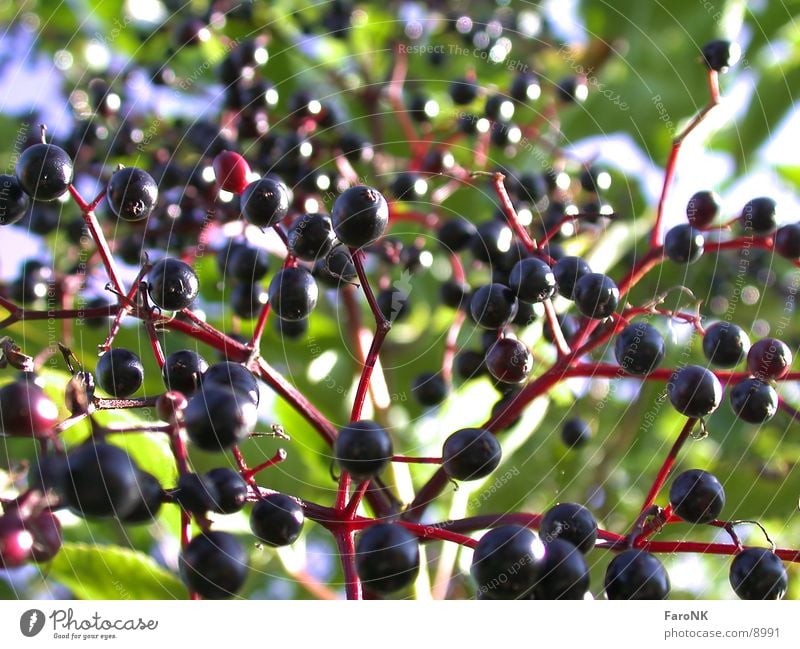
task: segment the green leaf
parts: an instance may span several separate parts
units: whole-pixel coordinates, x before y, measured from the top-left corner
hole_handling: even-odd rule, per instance
[[[187,591],[177,577],[160,566],[146,554],[117,546],[100,546],[76,543],[65,543],[51,565],[50,576],[70,589],[77,598],[91,600],[187,599]]]

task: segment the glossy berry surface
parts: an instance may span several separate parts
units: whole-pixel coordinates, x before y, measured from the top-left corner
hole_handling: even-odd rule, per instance
[[[186,429],[189,440],[198,447],[207,451],[221,451],[245,440],[254,429],[257,418],[256,406],[248,396],[231,388],[220,387],[212,385],[205,385],[190,399],[184,414]]]
[[[719,367],[728,368],[734,367],[745,359],[751,346],[749,338],[743,329],[737,325],[726,321],[710,324],[705,330],[702,347],[705,356],[710,363]]]
[[[334,443],[333,450],[336,461],[340,468],[359,480],[369,479],[379,474],[388,464],[393,454],[393,446],[391,438],[386,430],[377,423],[367,420],[362,420],[346,425],[340,429]]]
[[[301,267],[285,268],[274,275],[269,287],[269,304],[279,318],[286,320],[295,321],[307,318],[316,305],[319,292],[317,284],[309,271]]]
[[[747,369],[756,377],[764,380],[781,378],[789,372],[792,361],[792,353],[786,342],[773,338],[764,338],[754,343],[750,348],[747,354]]]
[[[356,542],[356,571],[365,588],[370,591],[381,594],[390,594],[409,586],[417,576],[420,567],[419,544],[417,538],[409,531],[397,524],[380,523],[369,527],[358,535]]]
[[[736,63],[739,57],[738,51],[738,46],[726,40],[713,40],[704,45],[702,49],[702,56],[707,67],[711,70],[719,72],[723,72]]]
[[[726,498],[724,488],[716,477],[712,474],[702,470],[692,469],[679,474],[673,481],[669,493],[669,500],[674,512],[685,521],[692,523],[707,523],[718,518],[724,507]]]
[[[98,386],[111,395],[118,398],[126,398],[137,392],[144,382],[144,368],[140,359],[134,352],[124,348],[114,348],[102,355],[98,361],[95,373]]]
[[[204,387],[219,387],[232,389],[244,395],[255,405],[259,405],[259,392],[258,383],[253,373],[241,364],[228,361],[224,361],[211,365],[202,376],[202,383]]]
[[[231,514],[240,511],[245,505],[248,492],[247,484],[240,474],[226,467],[218,467],[208,471],[205,475],[206,480],[212,484],[216,491],[216,498],[213,511],[223,514]]]
[[[28,196],[22,188],[16,176],[5,174],[0,174],[0,226],[14,224],[23,218],[30,204],[30,200]]]
[[[772,199],[768,197],[758,197],[747,202],[742,210],[741,217],[741,226],[746,233],[767,234],[773,231],[777,225],[776,202]]]
[[[179,558],[179,567],[181,578],[190,590],[197,593],[206,599],[227,599],[232,597],[242,588],[248,572],[247,555],[241,544],[232,534],[218,531],[209,531],[194,537],[182,551]]]
[[[580,312],[587,317],[597,319],[602,319],[611,315],[618,306],[620,294],[616,283],[608,276],[598,273],[590,273],[583,276],[576,282],[573,294],[573,299]]]
[[[666,234],[664,242],[664,247],[665,255],[672,261],[676,263],[685,264],[692,263],[698,260],[703,255],[705,241],[702,232],[687,224],[681,224],[670,229]]]
[[[228,281],[232,280],[241,282],[252,283],[257,282],[265,276],[269,269],[269,261],[267,251],[244,242],[232,242],[219,251],[217,258],[219,268],[224,280]]]
[[[469,245],[469,250],[476,260],[481,262],[495,264],[499,263],[507,251],[507,246],[511,236],[509,227],[503,222],[497,219],[493,219],[479,224]]]
[[[507,324],[515,317],[518,307],[518,301],[512,290],[507,286],[497,283],[482,286],[475,290],[470,301],[470,311],[474,322],[485,329],[497,329]]]
[[[208,364],[202,356],[193,350],[180,350],[170,354],[166,357],[162,372],[164,383],[169,390],[175,390],[190,395],[199,388],[203,373],[208,369]]]
[[[117,516],[123,518],[134,510],[139,501],[140,488],[138,483],[139,471],[131,457],[119,447],[100,442],[94,443],[89,442],[82,445],[70,452],[67,458],[67,474],[61,485],[61,495],[66,504],[77,513],[87,517],[106,517]]]
[[[215,156],[212,165],[215,175],[216,180],[221,189],[236,194],[240,194],[244,191],[248,184],[248,177],[250,173],[250,167],[246,160],[238,153],[225,150]]]
[[[158,196],[158,187],[151,175],[142,169],[135,167],[126,167],[115,172],[109,180],[106,191],[106,197],[110,208],[114,215],[126,221],[137,221],[145,219],[150,215],[157,202]]]
[[[242,193],[241,200],[242,213],[249,223],[262,228],[270,227],[278,223],[287,215],[289,208],[289,194],[285,185],[277,179],[269,177],[264,177],[249,184]]]
[[[531,257],[518,261],[509,274],[509,285],[520,301],[531,303],[541,302],[553,296],[556,290],[556,281],[554,273],[550,266],[542,259],[535,257]]]
[[[720,197],[713,191],[702,190],[697,192],[689,199],[686,209],[686,214],[689,224],[697,228],[704,228],[710,225],[718,215],[720,208]]]
[[[137,475],[138,492],[136,505],[123,516],[119,516],[121,522],[128,524],[144,524],[153,522],[165,501],[165,492],[157,478],[150,473],[140,470]]]
[[[604,584],[607,597],[611,600],[659,600],[666,599],[670,590],[670,582],[666,571],[660,561],[651,553],[641,550],[630,549],[622,552],[613,558],[607,567]]]
[[[620,367],[630,374],[643,376],[650,373],[662,363],[666,352],[665,341],[660,332],[653,326],[645,322],[635,322],[626,326],[616,337],[614,347],[614,355]]]
[[[483,428],[466,428],[457,431],[448,437],[443,446],[442,455],[442,466],[449,477],[461,481],[475,480],[488,476],[496,469],[502,459],[502,449],[494,434]]]
[[[204,475],[193,473],[184,473],[178,477],[177,487],[173,493],[173,499],[182,509],[196,516],[203,516],[216,508],[216,503],[219,497],[215,484]]]
[[[561,539],[569,542],[581,552],[585,554],[594,549],[597,536],[598,525],[595,518],[587,508],[577,503],[566,502],[557,504],[545,512],[542,518],[540,526],[540,533],[544,542],[549,545],[554,539]]]
[[[414,380],[411,387],[413,395],[420,404],[424,406],[434,406],[443,402],[446,398],[449,392],[449,388],[443,376],[439,373],[431,373],[427,372],[417,376]]]
[[[0,387],[0,434],[15,437],[45,437],[49,435],[58,420],[58,406],[45,393],[43,389],[31,380],[19,380]]]
[[[541,569],[544,565],[545,547],[537,534],[532,530],[514,525],[505,525],[488,531],[481,537],[473,554],[471,573],[477,584],[478,592],[490,599],[524,599],[529,597],[540,575]]]
[[[745,600],[778,600],[783,598],[788,588],[788,575],[782,561],[773,552],[766,548],[746,548],[737,554],[730,565],[729,580],[734,591],[739,598]]]
[[[575,286],[578,280],[592,272],[589,264],[579,257],[567,256],[558,260],[554,266],[553,270],[559,294],[569,299],[573,298]]]
[[[199,282],[197,274],[191,266],[182,260],[174,258],[164,258],[153,267],[148,275],[148,288],[150,297],[155,305],[163,309],[173,311],[182,309],[190,306],[199,293]]]
[[[250,528],[259,541],[273,547],[281,547],[294,543],[300,535],[304,526],[305,518],[302,508],[296,500],[284,494],[274,493],[265,496],[254,504],[250,516]]]
[[[730,392],[730,398],[731,408],[738,417],[747,423],[760,424],[769,420],[777,413],[779,402],[779,395],[773,386],[766,382],[755,378],[747,378],[735,385]]]
[[[20,155],[16,164],[16,176],[20,185],[26,194],[35,200],[46,202],[55,200],[66,192],[73,178],[73,163],[68,154],[58,146],[51,144],[39,143],[26,148]]]
[[[775,249],[778,254],[785,258],[793,260],[800,259],[800,223],[792,223],[779,227],[775,235]],[[0,224],[2,221],[2,207],[0,207]]]
[[[591,440],[593,433],[590,425],[586,420],[579,418],[572,418],[563,423],[561,430],[561,440],[564,445],[571,448],[580,448],[584,446]]]
[[[331,217],[334,231],[339,241],[352,248],[360,248],[368,245],[378,240],[383,234],[388,224],[389,218],[389,210],[386,200],[378,190],[364,185],[357,185],[346,190],[336,198],[331,213]]]
[[[667,385],[668,396],[674,408],[679,412],[689,417],[704,417],[715,411],[719,405],[723,394],[723,390],[719,380],[712,372],[703,367],[695,365],[688,365],[674,372]]]
[[[533,368],[533,358],[529,349],[522,341],[512,338],[500,338],[487,350],[485,361],[487,369],[492,376],[501,382],[515,384],[525,382]]]
[[[289,251],[298,258],[307,261],[315,261],[326,256],[332,250],[335,240],[331,219],[328,215],[319,213],[310,213],[299,216],[292,225],[288,233],[288,239]]]
[[[533,594],[535,599],[550,600],[582,600],[589,589],[590,578],[589,571],[582,553],[570,542],[561,538],[555,538],[545,544],[544,562],[540,570],[540,576],[535,585]]]
[[[476,227],[469,221],[463,218],[453,218],[444,222],[439,228],[437,235],[437,240],[440,246],[448,252],[459,252],[465,250],[477,233]]]

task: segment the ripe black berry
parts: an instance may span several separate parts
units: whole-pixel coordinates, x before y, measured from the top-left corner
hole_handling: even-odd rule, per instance
[[[197,275],[191,266],[179,259],[173,258],[166,258],[159,261],[150,271],[148,275],[148,290],[150,297],[155,305],[165,310],[176,311],[190,306],[199,293],[199,281]]]
[[[680,224],[670,229],[666,234],[664,242],[664,251],[666,256],[675,263],[687,264],[696,261],[702,256],[704,249],[704,237],[702,233],[689,224]]]
[[[783,598],[788,587],[788,576],[782,561],[771,550],[764,548],[746,548],[737,554],[731,564],[729,577],[732,588],[738,597],[745,600],[778,600]]]
[[[67,474],[61,485],[61,496],[67,505],[81,515],[91,517],[104,517],[117,516],[123,518],[134,510],[139,503],[140,488],[139,483],[140,472],[129,455],[120,448],[106,443],[99,442],[83,444],[67,455]]]
[[[210,366],[202,376],[203,387],[219,387],[233,389],[245,395],[256,407],[259,402],[259,394],[258,383],[254,375],[247,368],[240,364],[227,361],[223,361]]]
[[[307,333],[309,325],[309,320],[305,319],[294,321],[290,321],[277,318],[274,321],[275,329],[284,341],[295,340],[299,340]]]
[[[754,378],[747,378],[734,386],[730,393],[730,401],[732,409],[743,421],[756,424],[764,423],[773,417],[777,411],[779,400],[776,390],[767,382]]]
[[[247,482],[236,472],[223,466],[209,470],[205,475],[206,480],[210,482],[216,490],[217,497],[215,501],[213,511],[223,514],[231,514],[240,511],[245,505],[248,491]]]
[[[541,89],[538,77],[533,72],[522,71],[517,74],[512,82],[509,92],[509,96],[515,100],[522,103],[535,100],[541,95]]]
[[[636,322],[626,326],[616,337],[614,349],[615,357],[618,363],[627,373],[637,375],[646,375],[653,371],[663,361],[665,354],[665,342],[659,331],[650,324],[643,322]]]
[[[597,523],[591,512],[585,507],[576,503],[559,503],[548,510],[543,516],[540,527],[540,533],[545,543],[549,544],[553,539],[562,539],[571,543],[581,552],[585,554],[594,549],[597,536]]]
[[[514,384],[524,382],[530,374],[533,364],[533,359],[527,345],[517,339],[511,338],[500,338],[486,351],[486,366],[492,376],[501,382]]]
[[[579,279],[592,272],[590,266],[582,258],[571,256],[567,256],[558,260],[553,268],[553,271],[557,286],[558,293],[563,296],[569,299],[573,299],[575,286]]]
[[[279,547],[289,545],[295,542],[302,532],[305,520],[302,508],[296,500],[284,494],[274,493],[265,496],[254,504],[250,516],[250,526],[253,533],[261,542],[273,547]]]
[[[503,222],[497,219],[493,219],[479,224],[469,246],[470,251],[477,261],[495,264],[500,262],[503,256],[508,250],[512,236],[510,228]]]
[[[183,550],[179,558],[180,577],[189,589],[207,599],[226,599],[235,595],[243,586],[248,570],[246,553],[237,539],[232,534],[216,531],[209,531],[195,537]]]
[[[689,417],[699,418],[710,414],[716,410],[722,398],[723,390],[719,380],[712,372],[703,367],[695,365],[688,365],[674,372],[667,386],[668,396],[673,406],[679,412]]]
[[[590,318],[601,319],[608,317],[615,311],[619,301],[619,290],[615,282],[608,276],[598,273],[589,273],[580,278],[575,285],[573,296],[576,306],[583,315]]]
[[[390,193],[396,200],[413,201],[422,199],[427,192],[428,186],[424,178],[419,174],[415,172],[402,172],[396,175],[390,186]]]
[[[509,286],[521,301],[529,303],[543,302],[554,294],[556,290],[556,281],[554,273],[548,264],[538,257],[529,257],[516,263],[509,274]]]
[[[446,280],[441,284],[439,293],[442,303],[446,306],[453,309],[459,309],[467,303],[470,292],[470,288],[467,284],[453,280]]]
[[[253,283],[263,278],[269,270],[269,263],[267,251],[244,242],[231,241],[228,245],[224,246],[217,255],[217,260],[220,271],[224,278],[242,282]]]
[[[767,234],[773,231],[777,226],[776,203],[774,200],[768,197],[758,197],[747,202],[744,207],[740,218],[743,229],[747,232],[751,231],[757,234]]]
[[[783,341],[773,338],[765,338],[753,344],[747,354],[747,367],[751,374],[760,379],[780,379],[788,373],[792,362],[792,353],[788,346]]]
[[[477,84],[473,81],[468,79],[459,79],[451,82],[449,88],[449,94],[455,105],[466,105],[470,103],[477,97],[479,88]]]
[[[287,215],[290,203],[288,190],[282,182],[274,178],[264,177],[249,184],[241,195],[241,208],[243,216],[251,223],[262,228],[270,227],[278,223]]]
[[[443,446],[442,457],[444,470],[448,476],[454,479],[464,481],[480,479],[492,473],[500,463],[502,455],[502,449],[494,434],[487,430],[479,428],[467,428],[457,431],[448,437]]]
[[[464,218],[453,218],[444,222],[440,227],[437,234],[437,239],[441,247],[448,252],[459,252],[463,250],[468,246],[477,232],[476,227],[469,221]]]
[[[257,418],[256,406],[247,395],[233,389],[204,384],[203,388],[190,399],[184,414],[186,430],[190,441],[201,449],[209,451],[221,451],[245,440],[254,429]]]
[[[722,321],[713,324],[706,328],[702,345],[704,354],[710,363],[720,367],[727,368],[736,366],[746,357],[750,347],[750,342],[749,338],[742,328],[730,322]]]
[[[582,103],[588,96],[588,87],[584,81],[576,77],[567,77],[560,80],[556,85],[556,96],[561,102],[568,103]]]
[[[571,448],[579,448],[586,445],[592,437],[592,429],[588,422],[579,418],[573,418],[565,422],[561,430],[561,439],[563,444]]]
[[[738,61],[739,57],[739,46],[726,40],[714,40],[703,46],[702,51],[703,58],[706,65],[709,69],[720,72],[724,72]]]
[[[720,208],[720,198],[714,191],[697,191],[690,199],[687,204],[686,213],[689,224],[700,229],[704,228],[711,224],[719,212]]]
[[[589,588],[590,576],[583,554],[571,543],[561,538],[555,538],[545,543],[545,551],[544,562],[540,570],[540,576],[534,588],[534,598],[544,600],[582,600]]]
[[[15,176],[4,174],[0,174],[0,226],[13,224],[22,219],[29,206],[30,202],[28,195],[24,192],[19,182]]]
[[[244,320],[251,320],[258,316],[262,308],[268,301],[268,294],[260,284],[242,283],[236,283],[230,290],[228,298],[233,314]]]
[[[162,371],[162,376],[166,387],[170,390],[175,390],[190,396],[199,387],[202,375],[208,368],[208,364],[203,357],[193,350],[180,350],[167,355]]]
[[[485,354],[474,350],[467,349],[462,351],[457,354],[454,360],[454,367],[456,374],[464,380],[468,380],[480,376],[486,372],[485,361]]]
[[[356,544],[356,571],[366,589],[381,594],[390,594],[406,587],[413,582],[419,571],[419,543],[416,537],[409,531],[397,524],[381,523],[369,527],[359,534]]]
[[[68,154],[61,148],[52,144],[39,143],[29,147],[22,152],[16,164],[16,176],[22,189],[33,199],[39,201],[53,201],[66,192],[73,178],[73,164]]]
[[[677,476],[670,487],[669,498],[673,511],[685,521],[692,523],[706,523],[717,519],[725,504],[725,491],[718,479],[712,474],[702,470],[695,469],[684,472]]]
[[[358,480],[364,480],[374,477],[380,473],[390,461],[393,454],[393,446],[391,438],[385,429],[373,421],[363,420],[348,424],[340,429],[333,447],[334,456],[338,465]]]
[[[202,516],[216,508],[216,503],[219,497],[215,485],[207,476],[194,473],[186,473],[179,476],[177,487],[173,494],[174,501],[184,510],[198,516]]]
[[[111,395],[118,398],[127,398],[140,389],[144,379],[144,369],[141,361],[135,353],[127,349],[121,348],[114,348],[106,352],[98,361],[95,372],[98,386]]]
[[[517,299],[513,291],[507,286],[497,283],[481,286],[475,290],[470,301],[470,312],[476,324],[487,329],[497,329],[507,324],[515,317],[518,307]]]
[[[19,380],[5,385],[0,388],[0,434],[7,436],[28,437],[44,437],[51,433],[53,426],[58,422],[58,407],[45,393],[42,388],[30,380]]]
[[[292,225],[288,233],[288,243],[291,254],[305,261],[315,261],[326,256],[331,250],[335,241],[331,219],[328,215],[319,213],[312,213],[299,216]]]
[[[339,241],[352,248],[361,248],[374,242],[382,236],[388,224],[389,216],[389,210],[385,199],[381,193],[373,188],[362,185],[358,185],[348,189],[339,196],[334,203],[331,215],[334,231]]]
[[[670,585],[668,574],[659,560],[652,554],[645,551],[632,549],[621,552],[608,565],[605,576],[605,591],[609,600],[657,600],[666,599],[669,593]]]
[[[775,250],[784,258],[795,260],[800,259],[800,223],[793,223],[779,227],[775,235]],[[2,223],[2,199],[0,196],[0,223]]]
[[[449,391],[447,383],[440,373],[435,373],[425,372],[414,379],[412,386],[412,392],[419,403],[424,406],[434,406],[443,402],[446,398]]]
[[[269,302],[276,315],[282,319],[294,321],[307,318],[316,305],[318,297],[318,287],[310,272],[303,267],[283,268],[271,280],[269,288]]]
[[[158,188],[154,179],[144,170],[134,167],[126,167],[115,172],[109,180],[106,194],[109,206],[114,215],[126,221],[138,221],[147,218],[155,206],[158,196]]]
[[[123,516],[119,516],[121,522],[128,524],[142,524],[152,522],[158,513],[165,500],[165,494],[163,489],[157,478],[150,473],[139,470],[137,479],[139,490],[137,494],[137,502],[133,509]]]
[[[471,573],[477,584],[479,593],[490,599],[524,599],[529,596],[539,577],[541,569],[544,565],[545,548],[537,534],[530,529],[513,525],[507,525],[492,529],[483,535],[474,551],[471,569]]]

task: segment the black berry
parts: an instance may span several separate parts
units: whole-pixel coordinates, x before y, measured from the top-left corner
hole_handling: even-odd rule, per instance
[[[766,422],[776,414],[779,402],[778,394],[772,385],[759,379],[753,378],[747,378],[735,385],[730,392],[730,402],[733,410],[739,418],[749,423],[758,424]]]
[[[631,549],[622,552],[612,559],[607,568],[605,576],[605,591],[609,600],[659,600],[666,599],[670,590],[670,584],[667,572],[659,560],[652,554],[642,550]]]
[[[393,454],[393,446],[391,438],[385,429],[373,421],[363,420],[348,424],[340,429],[333,447],[334,456],[338,465],[358,480],[364,480],[377,476],[389,463]]]
[[[420,561],[418,540],[412,533],[398,524],[380,523],[369,527],[359,534],[356,543],[356,571],[365,588],[378,594],[389,594],[409,586],[418,574]]]
[[[166,387],[170,390],[175,390],[190,396],[199,387],[202,375],[208,368],[208,364],[203,357],[193,350],[180,350],[167,355],[162,371],[162,376]]]
[[[702,256],[704,249],[704,237],[702,233],[689,224],[680,224],[670,229],[666,234],[664,241],[664,251],[666,256],[672,261],[677,263],[686,264],[696,261]]]
[[[382,236],[388,224],[389,216],[389,210],[385,199],[381,193],[374,188],[360,185],[349,188],[336,198],[331,214],[334,231],[339,241],[352,248],[361,248],[374,242]]]
[[[213,511],[223,514],[231,514],[240,511],[245,505],[248,492],[247,482],[236,472],[223,466],[209,470],[205,475],[206,480],[212,484],[216,491],[216,498]]]
[[[287,215],[290,203],[288,190],[282,182],[274,178],[265,177],[248,184],[241,196],[241,207],[243,216],[252,224],[262,228],[270,227],[278,223]]]
[[[567,256],[558,260],[553,268],[553,271],[557,286],[558,293],[563,296],[569,299],[573,298],[575,286],[578,280],[592,272],[590,266],[582,258],[571,256]]]
[[[469,221],[463,218],[453,218],[444,222],[439,228],[437,235],[437,239],[441,247],[448,252],[459,252],[467,248],[477,232],[476,227]]]
[[[455,105],[466,105],[470,103],[477,97],[479,88],[477,84],[473,81],[468,79],[459,79],[451,82],[449,88],[449,94]]]
[[[543,302],[554,294],[556,290],[556,283],[555,274],[548,264],[538,257],[529,257],[516,263],[509,274],[509,286],[521,301],[529,303]]]
[[[782,257],[793,260],[800,259],[800,223],[793,223],[779,227],[775,235],[775,249]],[[0,223],[2,223],[2,204],[0,201]],[[0,197],[1,202],[3,197]]]
[[[332,250],[335,240],[331,219],[328,215],[319,213],[312,213],[299,216],[292,225],[288,233],[289,250],[294,256],[306,261],[315,261],[326,256]]]
[[[725,504],[725,492],[723,487],[715,476],[703,470],[694,469],[685,471],[676,477],[670,488],[669,499],[674,512],[684,520],[691,523],[707,523],[718,518]]]
[[[73,178],[73,164],[68,154],[58,146],[51,144],[39,143],[31,146],[23,151],[16,163],[16,176],[22,189],[33,199],[39,201],[53,201],[66,192]]]
[[[561,429],[561,439],[564,445],[571,448],[579,448],[586,445],[590,440],[592,436],[592,429],[588,422],[579,418],[573,418],[565,422]]]
[[[788,346],[783,341],[773,338],[766,338],[758,341],[751,346],[747,354],[747,367],[751,374],[760,379],[780,379],[788,373],[792,362],[792,353]]]
[[[507,324],[515,317],[518,307],[517,299],[513,291],[507,286],[497,283],[481,286],[475,290],[470,301],[470,312],[476,324],[487,329],[497,329]]]
[[[303,267],[283,268],[273,277],[269,287],[269,302],[276,315],[282,319],[293,321],[300,320],[307,318],[316,305],[318,297],[318,287],[310,272]]]
[[[23,190],[17,178],[14,176],[6,174],[0,174],[0,226],[13,224],[23,218],[30,204],[30,200],[27,194]]]
[[[466,481],[479,479],[487,476],[495,470],[501,461],[502,449],[494,434],[485,429],[477,428],[467,428],[457,431],[448,437],[443,446],[442,457],[444,470],[448,476],[456,480]]]
[[[126,524],[143,524],[153,522],[165,500],[165,493],[157,478],[150,473],[139,470],[137,479],[139,490],[137,494],[137,502],[133,509],[123,516],[119,517],[121,521]]]
[[[559,503],[551,508],[543,515],[540,527],[540,533],[545,543],[549,544],[553,539],[561,539],[569,542],[585,555],[594,548],[597,537],[597,523],[591,512],[585,507],[576,503]]]
[[[722,321],[708,326],[705,331],[702,345],[704,354],[709,362],[719,367],[728,368],[736,366],[745,359],[751,346],[749,338],[742,328],[730,322]]]
[[[493,219],[479,224],[469,246],[470,251],[477,261],[495,264],[500,262],[502,258],[507,251],[512,237],[510,228],[503,222],[497,219]]]
[[[532,371],[533,359],[529,349],[522,341],[514,338],[500,338],[487,351],[485,360],[487,369],[492,376],[501,382],[514,384],[524,382]]]
[[[782,561],[771,550],[764,548],[746,548],[737,554],[731,564],[729,577],[732,588],[738,597],[745,600],[778,600],[783,598],[788,587],[788,576]]]
[[[449,391],[447,383],[440,373],[432,373],[426,372],[416,377],[412,384],[412,392],[419,403],[424,406],[434,406],[440,404],[446,399]]]
[[[243,586],[248,570],[246,553],[237,539],[232,534],[216,531],[209,531],[195,537],[182,551],[179,558],[179,567],[181,578],[189,589],[207,599],[226,599],[235,595]]]
[[[199,291],[199,283],[198,276],[190,265],[177,258],[166,258],[159,261],[150,271],[148,275],[148,292],[154,304],[160,308],[171,311],[181,310],[191,305]]]
[[[190,399],[184,414],[185,425],[189,440],[199,448],[209,451],[221,451],[245,440],[254,429],[257,418],[256,407],[248,396],[231,388],[218,387],[213,385],[206,385]]]
[[[305,520],[302,508],[296,500],[284,494],[274,493],[265,496],[255,503],[250,513],[250,526],[253,533],[260,541],[272,547],[279,547],[293,544],[301,534]]]
[[[205,388],[214,386],[232,389],[245,395],[256,407],[259,402],[259,394],[258,383],[254,375],[243,365],[227,361],[223,361],[210,366],[202,376],[202,383]]]
[[[702,53],[705,64],[709,69],[719,72],[724,72],[738,61],[739,55],[739,46],[726,40],[714,40],[704,45],[702,49]]]
[[[665,342],[659,331],[650,324],[643,322],[636,322],[628,325],[618,334],[615,341],[614,350],[615,357],[618,363],[627,373],[637,375],[647,375],[660,365],[665,355]]]
[[[774,200],[768,197],[759,197],[751,200],[746,203],[742,211],[740,218],[743,229],[747,232],[751,231],[757,234],[767,234],[773,231],[777,226],[776,203]]]
[[[722,398],[723,390],[719,380],[711,371],[703,367],[695,365],[688,365],[674,372],[667,385],[668,396],[673,406],[679,412],[689,417],[699,418],[707,416],[716,410]]]
[[[95,372],[98,386],[111,395],[118,398],[126,398],[134,394],[141,387],[144,380],[144,369],[141,361],[135,353],[127,349],[121,348],[114,348],[106,352],[98,361]]]
[[[608,276],[598,273],[590,273],[581,277],[575,285],[573,296],[576,306],[583,315],[590,318],[601,319],[608,317],[614,312],[619,302],[619,290],[615,282]]]
[[[720,198],[714,191],[697,191],[690,199],[687,204],[686,213],[689,224],[697,228],[704,228],[711,224],[718,214],[720,209]]]
[[[269,270],[269,263],[267,251],[244,242],[237,242],[231,241],[228,245],[224,246],[217,255],[217,262],[224,279],[230,279],[242,282],[253,283],[263,278]]]
[[[219,497],[214,483],[204,475],[193,473],[186,473],[179,476],[177,487],[173,494],[174,501],[184,510],[198,516],[204,516],[208,512],[216,509],[216,503]]]
[[[108,183],[106,194],[109,206],[114,215],[126,221],[137,221],[145,219],[149,216],[156,204],[158,196],[158,188],[154,179],[144,170],[134,167],[126,167],[115,172],[111,177]]]
[[[561,538],[555,538],[545,544],[544,562],[540,570],[540,576],[535,586],[533,595],[536,599],[549,600],[582,600],[588,590],[590,579],[589,570],[583,555],[573,544]]]
[[[544,563],[545,548],[537,534],[529,529],[514,525],[507,525],[492,529],[483,535],[474,551],[471,568],[471,573],[477,584],[479,593],[490,599],[524,599],[528,598],[538,579]]]

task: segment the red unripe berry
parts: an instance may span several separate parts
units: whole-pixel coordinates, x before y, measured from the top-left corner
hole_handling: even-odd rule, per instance
[[[30,559],[33,546],[33,536],[25,527],[23,522],[15,512],[0,517],[0,568],[7,569],[20,566]]]
[[[237,194],[241,194],[248,184],[248,176],[250,173],[250,168],[246,160],[240,154],[230,151],[224,150],[214,158],[212,165],[216,178],[221,189]]]

